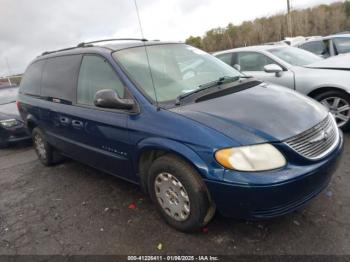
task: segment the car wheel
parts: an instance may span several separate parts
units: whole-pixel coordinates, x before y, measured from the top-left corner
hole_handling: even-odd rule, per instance
[[[328,91],[330,92],[321,93],[314,98],[328,108],[334,117],[335,117],[338,127],[345,131],[349,130],[350,128],[350,95],[344,92],[340,91]]]
[[[63,160],[63,156],[48,143],[46,139],[44,134],[40,128],[34,128],[32,132],[32,134],[33,144],[37,155],[42,164],[46,166],[51,166],[51,165],[59,163]]]
[[[209,222],[214,214],[215,210],[210,202],[207,188],[196,170],[185,161],[178,157],[171,155],[165,155],[155,160],[151,166],[149,171],[148,182],[148,189],[152,200],[160,213],[167,223],[178,230],[185,232],[190,232],[198,230]]]

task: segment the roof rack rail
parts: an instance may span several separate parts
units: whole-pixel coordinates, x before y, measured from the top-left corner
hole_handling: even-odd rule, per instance
[[[117,38],[113,39],[109,39],[99,40],[88,42],[83,42],[78,44],[77,47],[83,47],[87,45],[91,45],[91,44],[103,42],[118,41],[140,41],[145,42],[149,41],[147,39],[131,38]]]
[[[59,52],[66,51],[82,47],[90,47],[94,46],[92,44],[101,42],[118,41],[140,41],[145,42],[149,41],[147,39],[131,38],[119,38],[117,39],[109,39],[99,40],[88,42],[83,42],[78,44],[77,46],[73,47],[66,48],[53,51],[46,51],[41,54],[42,56],[53,53]]]
[[[46,51],[41,54],[43,56],[49,54],[58,52],[71,50],[76,48],[78,47],[69,47],[71,48],[66,48],[53,51]]]

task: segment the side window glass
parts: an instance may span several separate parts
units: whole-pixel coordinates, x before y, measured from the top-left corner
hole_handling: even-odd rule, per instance
[[[341,38],[337,38],[333,39],[337,53],[338,54],[346,53],[350,52],[350,37],[345,37]]]
[[[324,55],[326,52],[326,47],[323,41],[314,41],[306,43],[302,45],[301,44],[301,48],[312,53],[313,53],[317,55]]]
[[[124,85],[123,84],[109,63],[103,58],[98,56],[92,55],[88,55],[83,57],[82,63],[80,69],[77,92],[77,103],[85,105],[94,105],[94,97],[97,91],[104,89],[110,89],[115,90],[118,94],[120,98],[125,98],[126,94]]]
[[[40,96],[41,82],[43,67],[43,66],[45,62],[44,60],[41,60],[30,65],[26,71],[20,85],[20,92],[25,94],[34,95]]]
[[[221,54],[216,57],[218,58],[227,64],[231,66],[232,64],[231,65],[232,61],[232,53],[228,53],[224,54]]]
[[[238,53],[238,59],[237,59],[242,71],[264,71],[264,66],[270,64],[275,64],[277,63],[268,57],[262,54],[254,52],[241,52],[243,53]]]
[[[81,55],[71,55],[67,56],[61,56],[48,59],[45,65],[42,76],[42,80],[41,95],[44,97],[59,98],[71,102],[74,100],[75,96],[74,92],[75,88],[81,60]]]

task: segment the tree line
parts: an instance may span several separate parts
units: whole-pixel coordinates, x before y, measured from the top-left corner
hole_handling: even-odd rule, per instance
[[[225,27],[214,28],[206,32],[203,37],[197,36],[191,36],[186,39],[186,43],[210,52],[245,46],[255,45],[264,43],[280,41],[289,36],[287,22],[287,14],[277,14],[272,16],[258,18],[252,21],[246,21],[239,25],[229,24]],[[350,0],[342,2],[338,2],[328,5],[321,5],[311,8],[299,10],[293,10],[290,14],[292,22],[292,36],[322,36],[350,30]]]

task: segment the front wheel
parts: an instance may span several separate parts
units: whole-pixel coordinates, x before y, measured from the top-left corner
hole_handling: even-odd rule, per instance
[[[338,127],[345,131],[346,131],[350,130],[350,95],[344,92],[340,91],[327,91],[329,92],[321,93],[314,98],[328,108],[334,117],[337,123]]]
[[[192,166],[182,159],[172,155],[165,155],[155,160],[150,169],[148,180],[148,187],[151,198],[160,213],[167,223],[178,230],[186,232],[190,232],[195,231],[206,225],[210,220],[214,214],[214,207],[210,202],[206,186],[197,172]]]

